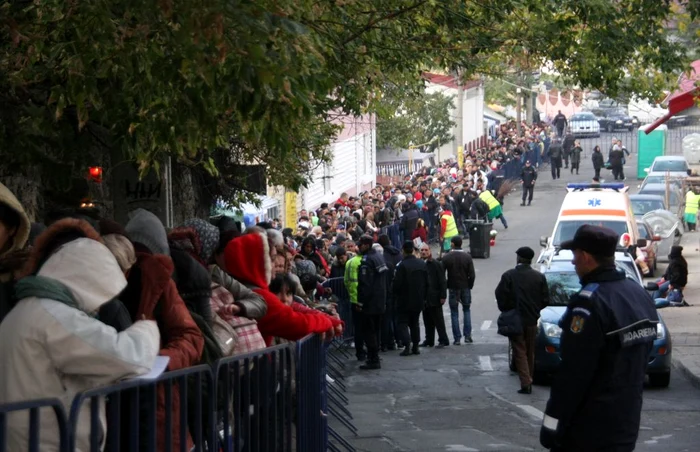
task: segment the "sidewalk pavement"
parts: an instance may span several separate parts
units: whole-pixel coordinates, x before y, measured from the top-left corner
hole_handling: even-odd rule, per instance
[[[659,310],[671,334],[672,340],[673,366],[689,379],[694,386],[700,388],[700,232],[686,233],[682,237],[681,244],[684,248],[683,254],[688,264],[688,283],[684,292],[685,299],[692,306],[686,307],[673,307]]]

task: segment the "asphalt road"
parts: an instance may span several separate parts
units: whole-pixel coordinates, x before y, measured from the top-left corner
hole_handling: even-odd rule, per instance
[[[354,360],[347,363],[345,371],[351,410],[360,435],[355,437],[331,420],[331,424],[359,451],[504,451],[543,450],[539,444],[541,418],[549,393],[549,386],[534,386],[532,395],[520,395],[517,375],[507,369],[507,339],[497,335],[495,325],[498,314],[493,292],[501,274],[515,264],[515,250],[523,244],[539,250],[539,236],[550,234],[569,181],[584,182],[590,180],[592,170],[589,158],[582,162],[581,174],[577,177],[563,171],[561,180],[552,181],[548,171],[541,171],[532,207],[519,207],[519,192],[506,197],[504,213],[509,221],[509,229],[504,231],[500,223],[495,224],[499,234],[489,260],[476,259],[476,284],[472,294],[472,318],[474,344],[448,347],[444,349],[423,349],[420,356],[400,357],[397,352],[382,353],[382,370],[362,373]],[[678,372],[673,372],[670,387],[666,389],[646,389],[637,451],[697,451],[700,438],[700,393]],[[451,337],[449,310],[446,303],[444,312],[448,333]],[[630,158],[627,173],[633,175],[634,158]],[[629,184],[636,188],[637,182],[628,179]],[[607,170],[603,176],[611,177]]]

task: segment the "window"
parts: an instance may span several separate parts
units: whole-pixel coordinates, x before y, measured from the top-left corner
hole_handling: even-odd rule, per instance
[[[578,275],[574,272],[566,272],[555,271],[545,273],[548,285],[550,296],[550,306],[566,306],[571,296],[576,293],[581,289],[581,285]]]
[[[579,227],[585,224],[589,224],[599,226],[610,228],[619,235],[627,232],[627,222],[603,220],[594,220],[588,221],[581,220],[577,221],[560,221],[554,234],[553,245],[558,246],[564,241],[573,239],[576,231]]]
[[[631,200],[633,212],[635,216],[642,216],[647,213],[654,210],[660,209],[664,209],[664,200]]]
[[[652,171],[657,172],[665,171],[678,172],[683,172],[687,171],[688,167],[687,162],[683,160],[658,160],[653,163]]]
[[[638,229],[639,234],[640,238],[648,240],[651,239],[649,232],[645,225],[641,223],[637,223]]]

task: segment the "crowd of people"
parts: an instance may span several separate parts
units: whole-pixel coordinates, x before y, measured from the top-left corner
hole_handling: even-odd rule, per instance
[[[202,364],[214,364],[218,359],[265,348],[279,341],[296,341],[313,332],[328,336],[342,335],[343,325],[333,305],[322,300],[324,293],[311,283],[322,260],[311,237],[298,252],[287,247],[282,233],[267,223],[241,230],[235,220],[225,217],[210,221],[193,218],[168,231],[154,213],[141,209],[134,210],[124,226],[84,209],[52,213],[46,224],[32,223],[13,193],[0,183],[0,362],[0,404],[36,399],[59,398],[68,409],[76,393],[150,372],[158,355],[167,361],[166,370],[172,371]],[[193,446],[189,428],[197,423],[196,403],[188,403],[186,416],[180,416],[179,390],[173,388],[170,400],[166,402],[165,387],[157,387],[157,445],[163,451],[167,442],[180,451],[182,427],[189,432],[185,437],[187,451]],[[13,414],[7,420],[7,450],[26,450],[29,439],[27,415]],[[55,417],[46,415],[41,417],[39,450],[57,450],[59,437]],[[74,442],[79,450],[89,450],[90,404],[84,404]],[[102,424],[102,441],[109,435],[110,426]],[[170,409],[171,428],[166,431],[166,409]],[[121,435],[128,435],[128,423],[123,421]],[[181,426],[180,419],[187,419],[188,426]],[[203,423],[218,421],[204,417]]]

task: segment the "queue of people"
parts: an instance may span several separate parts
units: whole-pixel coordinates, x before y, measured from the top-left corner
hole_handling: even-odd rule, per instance
[[[172,371],[202,364],[212,364],[221,358],[263,349],[278,340],[296,341],[313,332],[331,337],[342,334],[343,326],[333,304],[323,303],[324,291],[317,287],[316,268],[322,257],[311,242],[302,251],[288,248],[280,231],[265,223],[241,231],[232,219],[224,217],[214,222],[193,218],[168,231],[155,214],[139,208],[132,213],[126,226],[98,216],[95,211],[78,209],[52,215],[48,225],[32,224],[15,196],[0,183],[0,314],[0,404],[34,399],[57,398],[68,407],[76,393],[150,372],[157,357],[168,362],[165,370]],[[157,389],[157,450],[164,450],[168,441],[176,450],[193,448],[188,426],[196,424],[196,406],[188,403],[186,414],[176,384],[167,403],[164,386]],[[26,417],[18,414],[7,417],[7,444],[10,451],[27,449],[29,428]],[[56,450],[58,438],[55,417],[42,415],[39,450]],[[90,406],[85,404],[75,436],[76,448],[89,450]],[[286,282],[285,290],[272,292],[273,282],[280,279]],[[110,427],[101,415],[101,430],[109,437]],[[170,429],[166,431],[166,407],[169,407]],[[128,426],[122,422],[122,435],[128,434]],[[180,425],[181,419],[187,419],[188,425]],[[204,423],[218,420],[203,418]],[[104,399],[99,410],[104,413]]]

